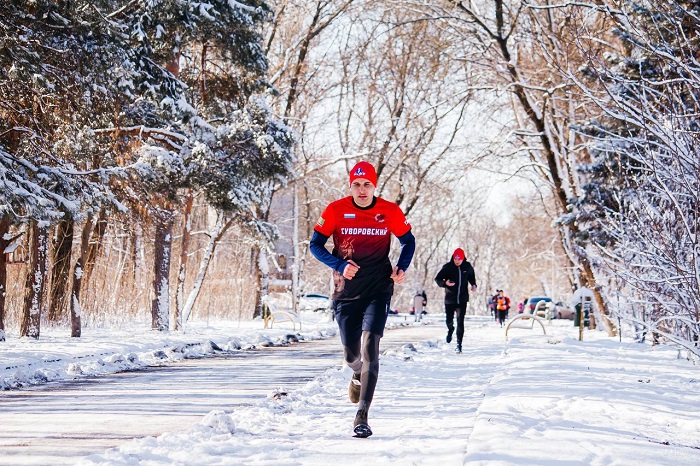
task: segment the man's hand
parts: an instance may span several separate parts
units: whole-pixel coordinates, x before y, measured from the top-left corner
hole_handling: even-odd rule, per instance
[[[352,280],[352,279],[356,274],[360,267],[353,261],[348,259],[348,263],[345,267],[342,276],[348,280]]]
[[[399,284],[403,282],[405,278],[405,274],[403,270],[398,270],[397,272],[397,267],[394,267],[391,275],[391,279],[396,283]]]
[[[452,281],[448,279],[449,280],[445,280],[445,285],[450,286],[450,287],[455,285],[455,282]]]
[[[472,285],[471,287],[471,291],[473,292],[477,290],[477,286],[476,285]]]

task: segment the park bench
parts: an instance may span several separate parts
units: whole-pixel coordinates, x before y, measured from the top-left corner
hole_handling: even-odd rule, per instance
[[[508,332],[512,325],[517,322],[518,325],[515,325],[513,328],[533,329],[535,322],[539,323],[543,331],[543,334],[546,335],[546,331],[545,327],[541,318],[535,315],[525,314],[519,314],[513,318],[509,321],[506,327],[505,335],[506,341],[508,338]]]
[[[297,323],[300,331],[302,327],[301,319],[298,314],[290,310],[281,310],[273,303],[266,299],[263,299],[262,311],[262,315],[264,323],[264,328],[273,328],[274,322],[291,322],[295,331],[296,329]]]

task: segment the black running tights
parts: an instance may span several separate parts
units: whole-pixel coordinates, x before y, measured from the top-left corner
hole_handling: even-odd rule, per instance
[[[358,409],[369,409],[378,379],[379,367],[379,345],[381,337],[373,333],[367,331],[363,331],[361,340],[351,347],[346,345],[344,348],[344,355],[345,361],[354,373],[361,372],[361,387],[360,400],[358,405]]]
[[[445,304],[446,316],[446,323],[447,327],[450,332],[454,331],[454,324],[455,316],[457,323],[456,340],[459,345],[461,345],[463,340],[466,309],[466,303],[462,304]]]

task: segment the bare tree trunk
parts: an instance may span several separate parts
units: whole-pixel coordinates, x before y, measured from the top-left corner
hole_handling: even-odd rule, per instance
[[[72,219],[61,220],[56,226],[54,235],[53,252],[53,257],[49,293],[48,312],[47,317],[49,321],[54,322],[59,321],[66,307],[67,290],[69,285],[71,261],[71,254],[73,242],[74,223]]]
[[[255,288],[255,308],[253,314],[253,318],[262,316],[263,298],[268,295],[269,279],[267,257],[264,251],[264,244],[267,240],[266,235],[261,235],[251,250],[251,264],[255,269],[252,274],[254,278]],[[256,209],[256,217],[267,221],[270,213],[271,201],[264,210],[258,205]]]
[[[89,246],[87,259],[84,265],[85,282],[90,282],[90,278],[94,269],[97,257],[102,247],[103,239],[107,229],[108,224],[107,219],[107,213],[105,209],[101,209],[96,222],[94,226],[94,230],[91,236]]]
[[[133,272],[133,279],[135,288],[137,293],[140,294],[145,287],[144,284],[145,281],[144,276],[145,262],[143,246],[143,229],[139,221],[135,221],[134,230],[132,234],[132,248]]]
[[[262,251],[259,245],[256,244],[251,250],[251,265],[254,269],[255,297],[255,307],[252,318],[262,316],[262,311],[263,297],[268,294],[267,283],[267,274],[262,270],[260,266],[263,255]]]
[[[298,302],[300,294],[299,285],[299,276],[301,257],[300,258],[299,235],[299,197],[297,184],[294,184],[293,189],[293,227],[292,240],[294,259],[292,269],[292,309],[294,312],[298,312]]]
[[[225,220],[222,212],[218,212],[216,226],[210,235],[210,239],[201,262],[199,270],[192,289],[189,294],[187,301],[184,305],[182,315],[182,326],[184,329],[184,324],[188,319],[201,290],[202,285],[206,276],[210,264],[215,252],[216,247],[223,236],[233,223],[233,219]]]
[[[180,261],[177,279],[177,285],[175,301],[174,320],[175,330],[180,330],[187,318],[183,318],[184,296],[185,290],[184,290],[187,272],[188,258],[191,235],[191,217],[193,202],[193,194],[190,188],[185,195],[185,204],[183,214],[183,225],[180,254]]]
[[[89,248],[89,243],[93,226],[92,223],[92,215],[89,214],[82,228],[79,256],[77,259],[73,269],[73,281],[70,306],[71,322],[71,337],[81,337],[81,317],[80,296],[82,281],[84,275],[83,266],[87,260]]]
[[[20,336],[27,336],[38,339],[40,334],[40,323],[41,305],[45,287],[46,263],[48,243],[48,227],[40,227],[36,220],[31,220],[28,226],[28,245],[29,257],[28,266],[29,270],[26,278],[23,312],[23,316],[20,328]]]
[[[131,247],[131,240],[126,236],[122,236],[120,239],[119,235],[114,241],[120,241],[121,244],[116,248],[117,254],[114,270],[111,275],[112,283],[110,290],[109,308],[115,309],[119,306],[119,302],[123,297],[125,293],[125,269],[131,257],[130,249]],[[111,250],[115,250],[114,246]],[[110,263],[114,263],[114,261],[110,261]],[[106,286],[110,286],[108,282]]]
[[[172,213],[166,211],[156,218],[154,253],[154,275],[153,288],[155,297],[152,302],[152,328],[161,331],[169,330],[169,274],[171,259],[173,217]]]
[[[10,217],[6,215],[2,215],[0,218],[0,341],[5,341],[5,330],[4,323],[5,307],[7,284],[7,275],[6,260],[4,251],[11,241],[5,238],[9,231],[10,223]]]

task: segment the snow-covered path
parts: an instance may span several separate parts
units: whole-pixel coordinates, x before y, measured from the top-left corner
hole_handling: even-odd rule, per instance
[[[86,379],[2,394],[2,434],[0,464],[74,464],[75,457],[108,449],[128,440],[180,429],[194,424],[211,410],[254,403],[280,384],[294,388],[323,372],[333,362],[328,359],[310,359],[325,342],[305,343],[306,348],[268,348],[214,358],[184,360],[176,364]],[[295,358],[294,371],[285,362],[290,358]]]
[[[696,366],[677,358],[677,350],[609,338],[602,332],[586,332],[582,343],[569,320],[547,324],[547,336],[536,330],[512,329],[507,342],[503,330],[488,319],[470,322],[462,355],[453,354],[453,345],[444,344],[443,322],[434,323],[434,337],[386,352],[382,357],[380,380],[369,420],[375,434],[368,439],[351,438],[351,423],[355,409],[347,400],[348,369],[332,368],[300,388],[280,397],[271,397],[247,408],[214,410],[192,428],[127,443],[118,449],[89,457],[81,464],[143,465],[200,464],[233,465],[361,465],[375,464],[462,465],[700,465],[700,375]]]
[[[237,408],[258,402],[279,387],[289,390],[297,388],[332,367],[340,367],[342,355],[337,336],[326,339],[300,343],[290,346],[278,346],[231,353],[214,358],[186,359],[174,364],[56,384],[50,384],[19,391],[11,391],[0,394],[2,421],[0,465],[39,464],[75,464],[76,458],[117,446],[131,439],[159,435],[165,432],[182,429],[196,423],[212,410]],[[424,325],[387,331],[382,347],[389,348],[428,336],[432,330]]]
[[[242,390],[241,384],[224,384],[211,393],[200,389],[212,371],[202,372],[185,383],[194,398],[166,405],[167,416],[194,415],[165,427],[165,434],[115,442],[118,447],[82,458],[75,464],[92,465],[363,465],[374,464],[465,465],[652,465],[697,466],[700,460],[700,370],[671,347],[642,344],[626,339],[610,338],[600,331],[586,331],[581,343],[571,321],[554,321],[546,325],[546,336],[541,329],[512,329],[506,341],[503,329],[487,318],[470,318],[462,355],[453,353],[454,344],[444,343],[444,322],[439,315],[428,317],[432,323],[405,330],[388,330],[384,340],[379,383],[369,418],[375,435],[365,440],[351,437],[355,406],[347,401],[348,368],[340,366],[340,351],[331,322],[305,325],[307,335],[324,334],[325,341],[296,345],[301,352],[283,359],[294,375],[280,382],[279,387],[267,386],[244,402],[220,398],[222,391]],[[241,356],[265,378],[275,366],[244,352]],[[134,391],[133,403],[154,398],[161,385],[145,384],[142,391]],[[112,405],[117,417],[130,415],[126,406],[114,401],[125,392],[114,392]],[[239,331],[242,341],[265,341],[257,329]],[[19,359],[28,352],[19,348],[29,343],[9,341]],[[79,344],[92,347],[116,345],[96,340]],[[16,367],[41,366],[34,356]],[[393,318],[395,326],[411,321],[400,316]],[[207,326],[199,337],[205,340],[214,329]],[[306,372],[312,378],[304,383],[297,374]],[[7,370],[6,381],[19,380],[12,372]],[[68,414],[71,406],[56,407]],[[0,442],[4,426],[0,415]],[[7,398],[0,392],[0,405]],[[66,353],[62,365],[71,360]],[[222,345],[226,338],[213,339]],[[78,349],[64,348],[68,354]],[[191,408],[202,408],[197,415]]]
[[[325,465],[393,463],[398,464],[431,464],[432,459],[442,464],[461,464],[467,449],[468,439],[486,387],[497,369],[502,342],[496,346],[482,342],[464,354],[454,354],[451,347],[443,352],[444,322],[437,321],[430,325],[415,327],[410,332],[395,330],[386,332],[382,346],[384,350],[379,382],[369,420],[375,434],[365,442],[352,437],[352,422],[357,407],[347,401],[348,367],[332,367],[298,390],[285,391],[286,395],[260,400],[256,405],[239,407],[222,406],[218,412],[213,412],[193,428],[132,442],[120,449],[91,457],[85,464],[128,464],[135,459],[130,452],[133,448],[151,451],[145,464],[208,464]],[[444,360],[438,365],[433,357],[425,358],[426,352],[434,354],[438,350]],[[395,345],[401,332],[407,344],[400,346]],[[474,363],[473,355],[487,363]],[[186,459],[187,455],[196,458],[195,462]],[[209,442],[215,437],[216,447]],[[465,344],[471,344],[467,336]]]

